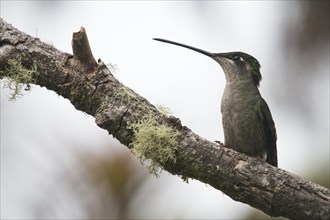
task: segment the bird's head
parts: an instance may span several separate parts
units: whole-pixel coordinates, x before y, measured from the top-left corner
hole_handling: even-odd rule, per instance
[[[242,52],[229,52],[227,53],[214,53],[212,58],[219,63],[223,70],[226,76],[227,81],[243,80],[250,79],[257,86],[259,86],[259,83],[262,77],[261,76],[260,69],[260,65],[257,59],[250,55]]]
[[[154,38],[154,40],[172,44],[190,49],[203,54],[214,59],[218,63],[219,63],[223,70],[225,74],[227,82],[232,82],[238,80],[250,80],[255,86],[259,86],[259,83],[262,78],[260,72],[260,65],[257,59],[250,55],[242,52],[215,53],[213,53],[203,50],[187,45],[167,40],[158,38]]]

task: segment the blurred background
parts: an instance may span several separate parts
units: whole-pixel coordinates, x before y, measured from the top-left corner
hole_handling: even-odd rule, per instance
[[[262,65],[261,72],[263,76],[260,89],[271,110],[277,129],[279,167],[329,188],[329,1],[184,1],[180,2],[164,1],[102,1],[98,2],[78,1],[0,1],[1,18],[15,27],[52,45],[62,51],[71,53],[71,36],[82,26],[86,28],[94,56],[117,67],[114,76],[154,104],[161,104],[171,109],[174,115],[195,132],[210,140],[223,140],[220,109],[220,102],[225,83],[224,75],[219,65],[207,57],[186,49],[154,41],[153,37],[169,39],[214,52],[243,51],[256,57]],[[1,219],[180,219],[261,219],[267,216],[245,204],[234,201],[219,191],[203,183],[191,179],[188,184],[163,170],[159,178],[149,174],[146,167],[131,155],[130,151],[94,123],[94,118],[75,109],[69,101],[44,88],[35,86],[20,99],[14,102],[9,101],[10,90],[3,88],[3,79],[1,85]]]

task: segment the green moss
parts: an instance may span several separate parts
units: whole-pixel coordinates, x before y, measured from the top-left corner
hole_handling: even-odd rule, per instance
[[[102,91],[96,91],[96,86],[91,83],[90,83],[86,80],[84,76],[75,76],[71,83],[71,87],[69,89],[70,96],[69,97],[71,103],[75,105],[77,109],[82,110],[86,113],[92,115],[96,115],[94,114],[99,113],[102,111],[108,106],[109,102],[109,98],[106,97]]]
[[[75,98],[80,96],[80,90],[81,88],[79,87],[83,86],[83,78],[78,76],[75,76],[72,81],[72,85],[70,91],[70,95],[74,100]]]
[[[178,147],[177,137],[179,134],[179,132],[166,125],[160,124],[150,115],[148,115],[136,123],[130,125],[130,127],[134,132],[134,139],[130,146],[132,147],[132,152],[143,162],[148,159],[150,159],[149,171],[157,176],[158,171],[165,162],[170,161],[175,162],[176,160],[175,152]]]
[[[70,99],[73,104],[76,104],[80,106],[89,104],[91,102],[86,99],[88,98],[87,96],[89,89],[87,86],[87,84],[84,78],[80,76],[76,76],[72,81],[72,85],[70,89]]]
[[[35,83],[35,78],[37,75],[37,68],[35,64],[30,70],[22,66],[22,58],[17,58],[13,59],[9,59],[6,67],[4,71],[4,76],[8,78],[4,81],[4,88],[8,88],[12,91],[10,95],[9,100],[14,101],[23,96],[24,93],[23,90],[26,91],[30,90],[30,85],[31,83]]]

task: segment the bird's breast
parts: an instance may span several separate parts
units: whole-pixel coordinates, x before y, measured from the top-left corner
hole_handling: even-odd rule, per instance
[[[263,157],[265,150],[264,142],[263,138],[262,129],[258,119],[256,106],[258,101],[261,97],[258,91],[250,90],[243,87],[232,87],[227,85],[224,92],[222,99],[221,106],[223,129],[224,129],[225,143],[226,146],[240,152],[245,153],[252,156],[258,156]]]

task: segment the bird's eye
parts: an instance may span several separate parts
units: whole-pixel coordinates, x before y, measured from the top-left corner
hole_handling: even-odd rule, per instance
[[[234,55],[233,58],[234,61],[237,61],[241,59],[241,57],[237,55]]]
[[[233,55],[232,58],[233,61],[240,61],[244,62],[245,61],[242,56],[238,55]]]

